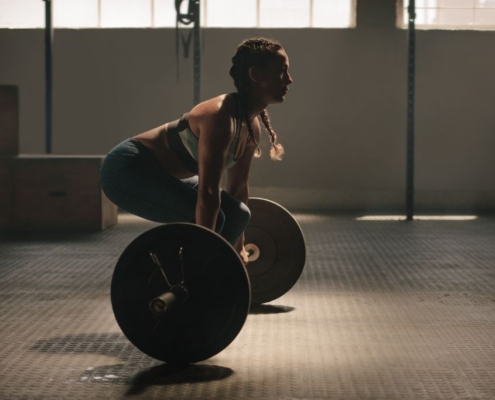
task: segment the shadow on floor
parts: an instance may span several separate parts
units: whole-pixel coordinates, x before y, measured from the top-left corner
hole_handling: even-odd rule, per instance
[[[229,368],[213,365],[199,365],[195,364],[187,365],[182,365],[162,364],[140,372],[127,382],[131,386],[126,394],[129,395],[134,395],[142,393],[148,386],[161,385],[192,383],[215,381],[225,379],[233,374],[233,370]]]
[[[296,309],[293,307],[280,305],[262,304],[257,304],[255,305],[251,305],[249,313],[252,314],[273,314],[286,313],[294,311]]]
[[[104,334],[83,334],[62,336],[37,341],[31,346],[30,350],[54,354],[99,354],[124,360],[127,364],[120,364],[86,368],[79,378],[81,382],[126,384],[131,386],[126,394],[131,395],[142,393],[148,386],[214,381],[224,379],[234,374],[232,369],[215,365],[205,364],[171,364],[163,363],[145,355],[132,345],[123,334],[116,333]]]

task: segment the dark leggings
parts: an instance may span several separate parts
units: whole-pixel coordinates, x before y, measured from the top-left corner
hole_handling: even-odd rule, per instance
[[[124,210],[140,217],[159,223],[180,222],[194,222],[197,196],[198,175],[185,179],[178,179],[168,174],[148,148],[136,139],[127,139],[110,151],[103,162],[100,172],[100,180],[103,191],[110,200]],[[250,217],[250,211],[246,205],[221,189],[221,207],[217,219],[215,231],[225,238],[233,246],[247,227]]]

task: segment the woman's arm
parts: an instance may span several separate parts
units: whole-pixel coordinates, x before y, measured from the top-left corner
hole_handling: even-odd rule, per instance
[[[220,107],[220,109],[213,112],[204,113],[203,115],[195,116],[199,128],[198,161],[198,174],[199,178],[198,187],[198,195],[195,216],[197,224],[208,228],[214,230],[220,206],[220,188],[223,171],[232,133],[232,126],[230,114],[224,107]]]
[[[244,151],[244,152],[240,158],[228,171],[226,191],[233,196],[248,206],[249,192],[249,175],[252,158],[257,147],[255,143],[249,140]],[[239,252],[243,251],[244,239],[244,233],[233,247]],[[255,138],[259,143],[260,131],[259,124],[254,124]]]

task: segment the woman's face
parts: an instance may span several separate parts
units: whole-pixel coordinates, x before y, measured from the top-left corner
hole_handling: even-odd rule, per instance
[[[283,102],[289,89],[288,87],[293,81],[289,73],[289,59],[287,53],[283,50],[279,50],[276,57],[270,62],[267,68],[260,72],[260,78],[257,83],[260,95],[265,102],[269,104]]]

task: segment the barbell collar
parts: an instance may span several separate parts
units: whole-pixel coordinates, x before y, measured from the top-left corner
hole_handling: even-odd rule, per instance
[[[188,292],[184,285],[176,285],[172,287],[171,286],[170,290],[157,297],[152,300],[149,305],[151,310],[154,314],[160,315],[172,309],[179,304],[186,302],[188,297]]]

